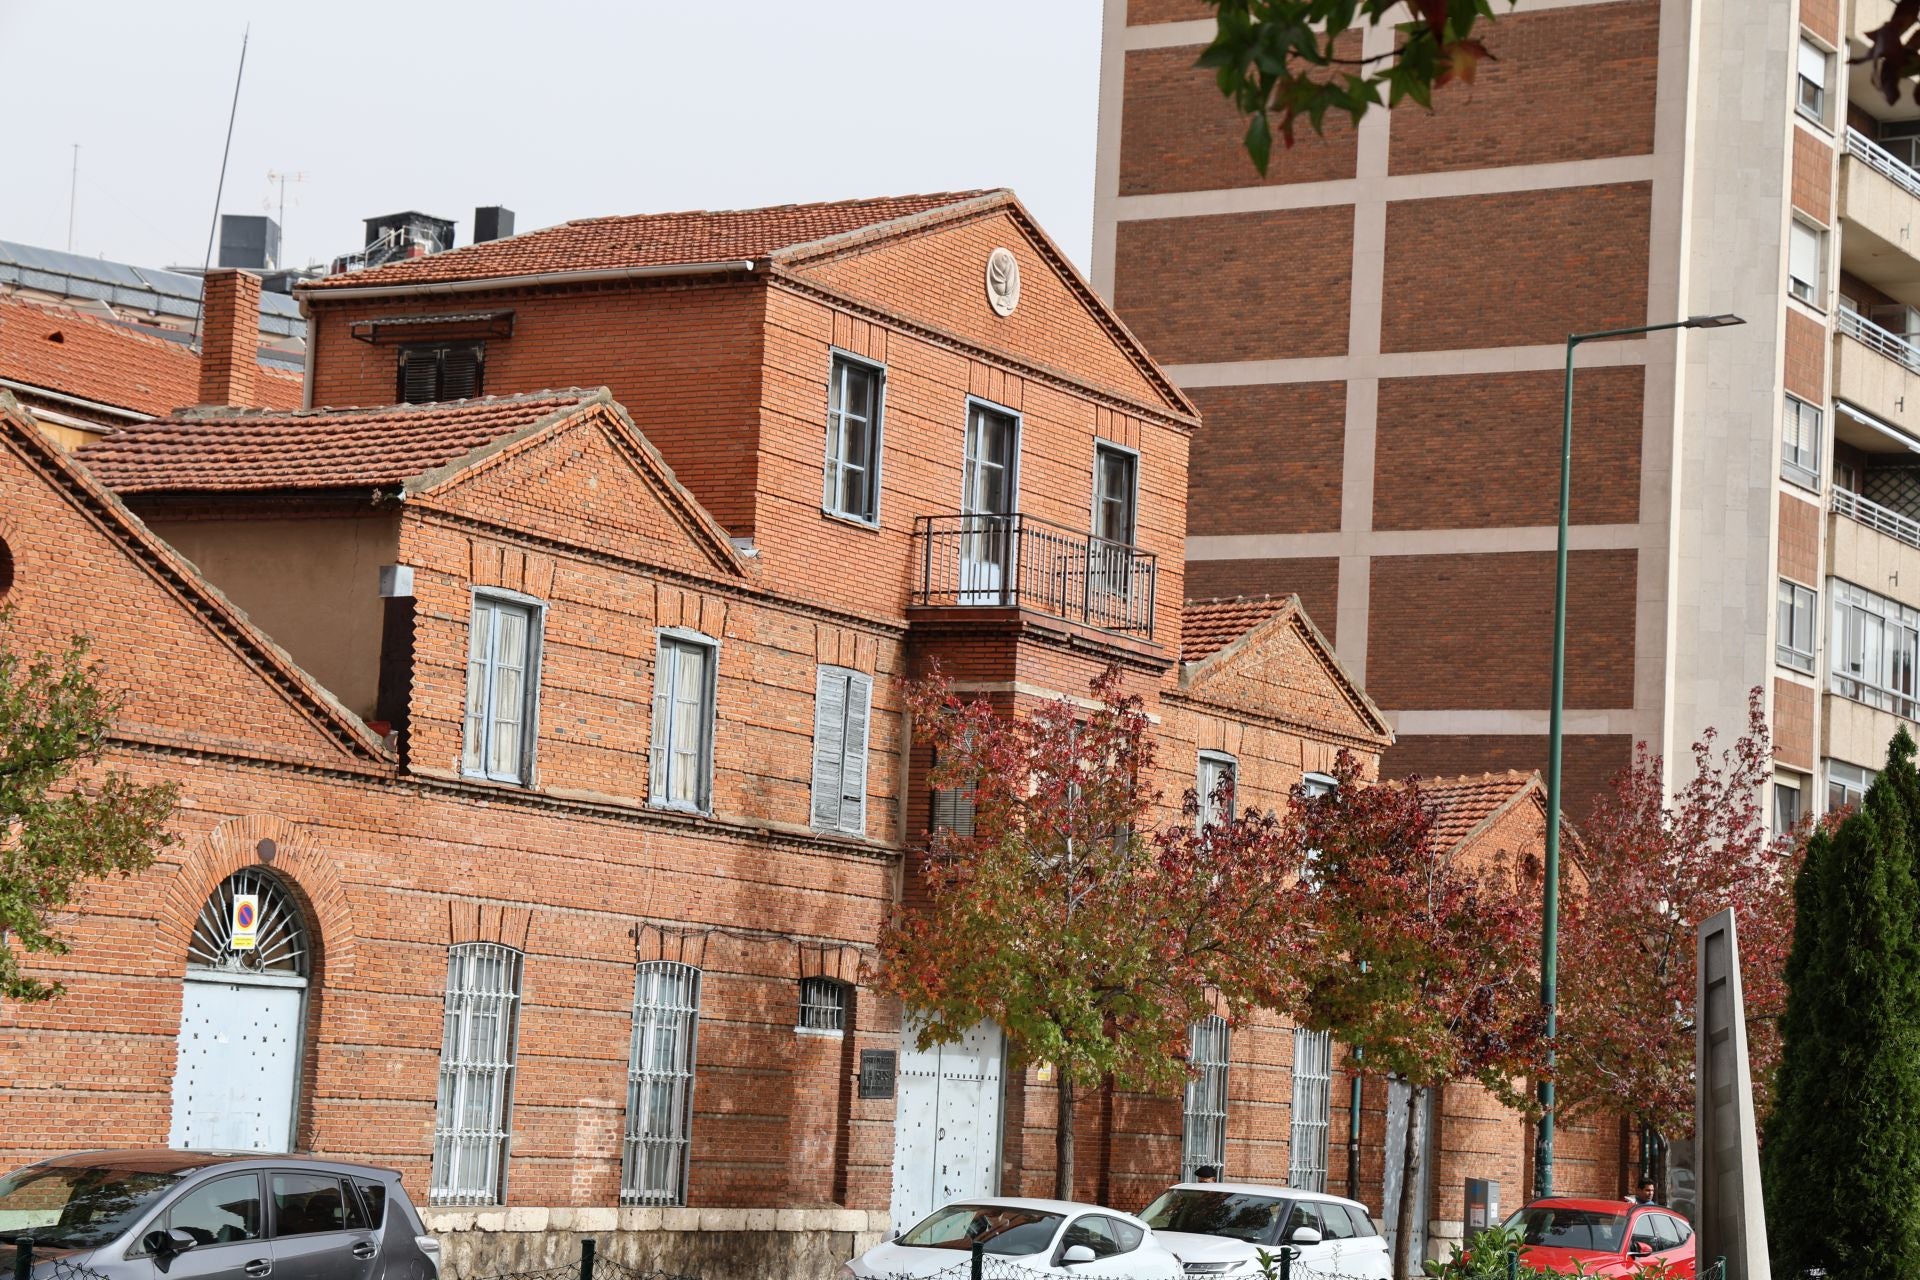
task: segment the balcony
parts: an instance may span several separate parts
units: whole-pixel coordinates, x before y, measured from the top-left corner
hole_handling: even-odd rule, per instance
[[[1836,432],[1843,440],[1873,452],[1901,452],[1920,449],[1920,344],[1845,306],[1837,313],[1833,368],[1833,395],[1844,415],[1848,405],[1863,411],[1866,424],[1880,430],[1863,430],[1857,440],[1846,435],[1845,425],[1836,420]]]
[[[1847,129],[1845,158],[1842,163],[1839,198],[1841,265],[1846,272],[1903,301],[1920,303],[1920,245],[1914,241],[1915,228],[1920,227],[1920,170],[1915,169],[1915,139],[1906,138],[1877,142],[1859,130]]]
[[[1004,516],[970,515],[923,516],[916,519],[915,537],[920,576],[911,602],[917,607],[1020,609],[1104,631],[1152,640],[1157,574],[1155,556],[1135,546],[1113,542],[1018,513]]]
[[[1920,521],[1872,501],[1863,495],[1836,486],[1832,491],[1831,510],[1836,513],[1916,549],[1920,549]]]

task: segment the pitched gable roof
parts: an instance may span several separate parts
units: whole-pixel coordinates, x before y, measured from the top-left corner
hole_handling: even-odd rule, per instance
[[[0,296],[0,377],[20,384],[155,417],[198,402],[199,356],[190,347],[65,308]],[[300,375],[262,365],[256,388],[265,408],[294,408],[303,397]]]
[[[1449,850],[1461,847],[1521,803],[1534,802],[1545,812],[1545,789],[1538,772],[1513,770],[1470,776],[1420,779],[1420,791],[1431,801],[1435,816],[1434,834],[1438,844]]]
[[[164,492],[254,492],[400,488],[412,477],[440,467],[506,435],[555,420],[598,400],[598,393],[573,389],[429,404],[271,412],[189,411],[163,420],[131,426],[80,451],[82,462],[107,486],[122,494]]]
[[[1179,692],[1206,700],[1205,687],[1244,664],[1259,663],[1269,651],[1268,641],[1290,632],[1307,658],[1301,670],[1282,677],[1287,687],[1274,689],[1308,701],[1336,699],[1354,723],[1353,735],[1383,747],[1393,742],[1393,732],[1386,718],[1340,663],[1331,645],[1307,615],[1297,595],[1281,597],[1229,597],[1186,601],[1182,615],[1182,652],[1179,673]],[[1218,705],[1283,721],[1297,717],[1288,708],[1244,706],[1222,694]],[[1299,682],[1304,671],[1312,671],[1317,688],[1303,687]]]
[[[657,488],[679,527],[717,570],[738,576],[747,571],[724,529],[684,486],[606,387],[593,390],[571,389],[427,404],[273,412],[199,411],[129,427],[81,450],[78,458],[103,484],[121,494],[385,491],[410,498],[442,492],[542,438],[590,415],[601,418],[632,462]]]
[[[766,258],[782,251],[989,195],[990,191],[963,191],[721,211],[697,211],[590,218],[428,256],[387,264],[368,271],[334,275],[299,286],[303,293],[323,293],[331,289],[522,277],[554,273],[722,263]]]
[[[303,670],[184,559],[75,462],[37,430],[15,398],[0,389],[0,449],[14,453],[55,492],[108,537],[205,628],[219,646],[236,655],[334,747],[331,763],[355,762],[363,766],[391,767],[395,758],[382,739]]]

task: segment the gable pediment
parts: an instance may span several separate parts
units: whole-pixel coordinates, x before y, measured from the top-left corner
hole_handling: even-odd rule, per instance
[[[1230,711],[1319,730],[1385,747],[1394,736],[1385,717],[1346,672],[1326,640],[1293,597],[1282,609],[1204,659],[1180,665],[1179,693],[1185,697]]]

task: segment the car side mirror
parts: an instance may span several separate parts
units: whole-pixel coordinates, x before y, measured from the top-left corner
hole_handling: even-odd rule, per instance
[[[1290,1241],[1295,1244],[1310,1245],[1322,1243],[1322,1233],[1316,1228],[1309,1226],[1302,1226],[1294,1229],[1290,1236]]]
[[[1072,1245],[1065,1250],[1062,1259],[1063,1265],[1069,1265],[1089,1263],[1096,1260],[1096,1255],[1090,1247],[1085,1245]]]
[[[195,1247],[198,1242],[191,1234],[183,1230],[161,1230],[157,1229],[147,1233],[143,1238],[143,1244],[150,1254],[161,1257],[168,1257],[185,1252]]]
[[[1647,1256],[1654,1252],[1653,1244],[1646,1240],[1637,1240],[1632,1242],[1631,1251],[1637,1256]]]

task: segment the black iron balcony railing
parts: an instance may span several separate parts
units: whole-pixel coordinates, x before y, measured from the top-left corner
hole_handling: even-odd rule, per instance
[[[920,570],[914,605],[974,607],[1019,607],[1104,630],[1152,638],[1157,565],[1151,552],[1019,514],[1003,515],[949,515],[917,517],[915,533]]]

